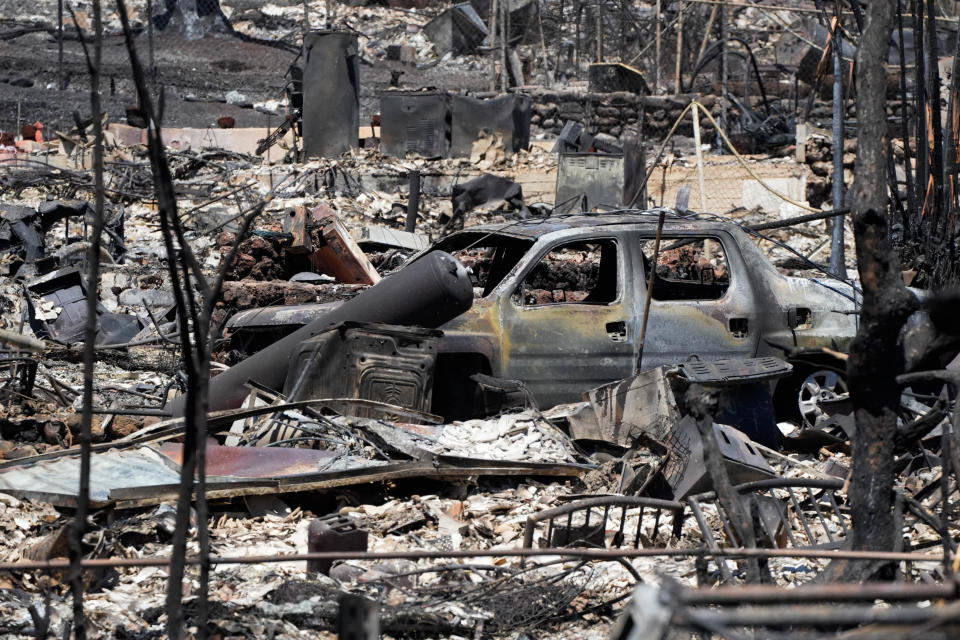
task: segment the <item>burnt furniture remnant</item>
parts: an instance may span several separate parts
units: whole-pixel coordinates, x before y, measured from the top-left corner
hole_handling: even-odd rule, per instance
[[[292,88],[290,99],[291,107],[301,113],[301,132],[304,152],[307,157],[335,157],[359,145],[359,67],[357,38],[354,34],[328,31],[314,31],[305,35],[301,55],[291,68]]]
[[[475,141],[483,135],[491,135],[502,140],[505,152],[509,154],[529,147],[531,108],[531,98],[522,94],[507,94],[488,99],[483,99],[440,92],[418,92],[392,91],[381,95],[381,145],[386,156],[403,157],[409,154],[417,154],[427,157],[469,157]]]

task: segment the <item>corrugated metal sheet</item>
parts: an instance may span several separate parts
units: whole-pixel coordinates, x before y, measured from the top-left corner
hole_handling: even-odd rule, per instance
[[[90,498],[93,506],[108,505],[110,491],[117,488],[177,483],[179,479],[179,470],[150,446],[130,450],[112,450],[91,455]],[[74,507],[79,490],[80,456],[70,456],[41,461],[27,465],[10,467],[0,470],[0,491],[13,495],[43,500],[58,506]]]

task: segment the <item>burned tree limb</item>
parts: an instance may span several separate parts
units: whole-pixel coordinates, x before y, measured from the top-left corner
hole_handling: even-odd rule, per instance
[[[91,438],[93,414],[93,379],[98,316],[97,311],[103,225],[104,195],[104,159],[103,130],[101,113],[100,78],[103,32],[100,0],[93,0],[93,16],[95,35],[92,60],[85,41],[81,38],[91,83],[90,96],[94,133],[94,169],[95,203],[91,235],[87,248],[87,286],[83,357],[84,382],[82,399],[83,400],[79,440],[81,451],[77,507],[68,544],[70,560],[69,582],[73,598],[73,633],[78,640],[87,638],[83,597],[84,593],[83,571],[81,564],[83,553],[83,537],[86,532],[89,509],[91,462]],[[80,29],[71,6],[69,11],[79,33]]]
[[[198,264],[185,240],[179,218],[172,176],[162,142],[159,119],[147,86],[147,82],[134,45],[124,0],[116,0],[140,105],[148,121],[147,144],[157,199],[163,241],[167,253],[168,269],[177,309],[184,364],[188,377],[185,418],[186,424],[170,573],[167,594],[167,633],[172,638],[184,637],[185,628],[182,601],[187,539],[195,473],[205,445],[207,370],[203,354],[209,355],[193,286],[194,282],[205,288],[205,283],[198,271]],[[202,559],[208,557],[203,487],[201,483],[198,499],[197,523]],[[202,579],[198,607],[199,637],[205,637],[206,627],[205,620],[208,591]],[[201,577],[208,575],[202,562]],[[201,461],[199,465],[202,478],[204,469]]]
[[[714,432],[714,418],[719,406],[719,391],[706,389],[695,383],[688,389],[685,400],[688,408],[696,421],[702,442],[704,463],[710,476],[718,500],[729,518],[730,524],[742,547],[747,548],[757,548],[757,539],[753,519],[730,480],[728,472]],[[745,560],[747,581],[752,583],[769,582],[769,575],[764,564],[754,557]]]
[[[948,412],[942,401],[938,401],[932,409],[926,414],[908,423],[898,427],[895,433],[894,439],[895,449],[902,450],[912,445],[925,436],[939,424],[948,414]]]
[[[893,25],[893,3],[870,3],[856,63],[858,142],[852,202],[856,252],[863,293],[863,306],[858,334],[851,345],[847,369],[850,392],[855,412],[856,432],[852,447],[854,461],[850,492],[853,527],[853,549],[889,550],[894,548],[896,535],[893,510],[893,457],[900,393],[896,378],[902,366],[897,340],[901,327],[917,306],[917,301],[902,282],[898,260],[890,240],[884,139],[887,134],[886,109],[886,71],[883,65]],[[859,570],[851,566],[840,571],[845,578],[854,578]]]

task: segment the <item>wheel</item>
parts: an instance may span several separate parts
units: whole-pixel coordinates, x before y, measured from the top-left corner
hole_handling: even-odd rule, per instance
[[[835,367],[827,363],[815,363],[799,361],[792,361],[794,370],[791,376],[780,381],[773,396],[777,421],[795,423],[801,429],[812,427],[820,416],[825,413],[819,405],[820,401],[837,399],[846,395],[848,390],[842,365]]]
[[[803,426],[810,427],[814,426],[819,418],[825,413],[818,403],[822,401],[835,400],[848,395],[848,389],[844,376],[835,371],[828,369],[817,369],[809,373],[802,381],[797,392],[796,400],[799,414]]]

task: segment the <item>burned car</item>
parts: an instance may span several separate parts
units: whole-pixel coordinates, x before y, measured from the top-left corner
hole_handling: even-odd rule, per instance
[[[804,352],[813,354],[794,361],[794,376],[779,383],[776,398],[782,414],[816,410],[816,401],[842,390],[843,363],[817,350],[819,346],[843,352],[857,331],[858,292],[841,281],[789,277],[776,270],[742,227],[719,218],[668,214],[655,266],[653,261],[658,211],[562,216],[475,227],[450,235],[412,261],[438,249],[457,257],[471,272],[475,302],[470,310],[444,324],[434,378],[433,411],[449,419],[469,417],[483,409],[474,373],[522,382],[540,407],[581,400],[584,391],[633,374],[636,365],[649,270],[654,270],[651,308],[641,366],[643,370],[693,359],[714,360]],[[299,327],[286,324],[293,316],[305,322],[314,316],[309,308],[300,308],[295,315],[281,308],[272,312],[259,308],[232,317],[227,327],[236,342],[262,331],[287,331]],[[270,320],[284,317],[283,328]]]

